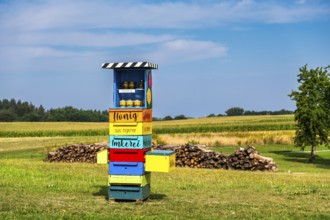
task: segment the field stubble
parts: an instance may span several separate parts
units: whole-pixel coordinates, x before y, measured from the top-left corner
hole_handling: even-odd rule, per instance
[[[182,145],[188,142],[193,142],[210,146],[238,146],[253,145],[276,144],[293,144],[294,131],[251,131],[247,132],[230,132],[208,133],[199,133],[177,134],[158,134],[160,143],[165,143],[171,145]]]

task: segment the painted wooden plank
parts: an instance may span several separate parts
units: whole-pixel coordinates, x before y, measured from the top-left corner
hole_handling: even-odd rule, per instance
[[[137,149],[150,148],[152,145],[152,135],[148,135],[130,136],[113,136],[113,135],[109,137],[109,148],[129,149]]]
[[[151,150],[151,148],[139,149],[119,149],[109,148],[109,162],[145,162],[145,153]]]
[[[152,110],[150,109],[110,109],[109,112],[109,122],[116,123],[120,123],[139,122],[151,122],[152,120]]]
[[[138,201],[147,199],[150,195],[150,185],[146,185],[142,187],[134,186],[109,186],[108,195],[108,199],[123,200],[133,200]]]
[[[109,125],[109,134],[112,135],[131,135],[129,136],[136,135],[148,135],[152,134],[152,122],[140,122],[120,123],[114,123],[110,122]]]

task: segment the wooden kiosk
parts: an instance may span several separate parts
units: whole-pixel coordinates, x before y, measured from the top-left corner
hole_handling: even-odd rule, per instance
[[[109,109],[109,134],[108,159],[108,198],[118,200],[144,200],[148,198],[150,194],[151,172],[168,172],[175,167],[175,151],[152,150],[152,69],[158,69],[158,65],[148,62],[123,62],[121,63],[103,63],[102,68],[114,70],[113,95],[113,108]]]

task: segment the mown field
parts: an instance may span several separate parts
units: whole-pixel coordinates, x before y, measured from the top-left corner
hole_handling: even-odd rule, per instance
[[[107,129],[107,123],[0,123],[0,132],[33,132],[46,131],[39,136],[15,136],[0,137],[0,219],[330,219],[330,153],[326,147],[318,147],[317,162],[313,164],[308,163],[308,153],[300,151],[291,144],[275,143],[269,143],[265,140],[255,146],[262,155],[272,157],[279,166],[279,171],[275,173],[267,172],[249,172],[225,170],[217,170],[178,168],[170,173],[152,173],[151,197],[144,203],[126,202],[115,202],[107,200],[107,165],[87,164],[47,163],[42,161],[48,151],[70,143],[90,143],[107,141],[107,135],[90,134],[86,131]],[[163,135],[173,136],[186,135],[188,139],[196,141],[197,136],[212,138],[208,135],[221,134],[225,138],[230,135],[241,138],[256,136],[255,141],[263,139],[259,134],[275,133],[274,137],[287,132],[294,133],[289,130],[255,130],[245,131],[206,132],[202,133],[195,132],[171,134],[157,134],[162,142]],[[231,120],[237,120],[233,124],[246,126],[256,124],[269,123],[273,116],[256,118],[250,116],[245,118],[231,117],[215,118],[230,126]],[[241,143],[235,142],[231,145],[211,145],[212,149],[228,154],[233,152]],[[289,123],[293,124],[292,116],[280,116],[274,118],[274,124]],[[205,119],[201,119],[194,122],[196,127],[204,125],[211,126],[223,126]],[[68,136],[56,135],[52,131],[80,131],[80,135],[72,133]],[[193,127],[193,120],[181,121],[179,127]],[[171,127],[170,123],[156,122],[154,128]],[[178,125],[173,122],[173,129]]]
[[[278,116],[251,116],[229,117],[220,117],[204,118],[183,120],[161,121],[153,122],[153,133],[157,135],[157,139],[160,143],[181,145],[188,141],[192,141],[211,146],[215,145],[228,146],[234,145],[261,144],[293,144],[294,124],[293,115],[280,115]],[[85,123],[63,122],[34,122],[32,123],[20,122],[14,123],[0,123],[0,137],[44,137],[67,136],[104,136],[108,135],[108,123]]]
[[[182,120],[158,121],[153,122],[153,131],[158,134],[198,133],[221,132],[225,132],[260,131],[293,130],[294,126],[293,115],[280,115],[278,116],[249,116],[227,117],[222,117],[202,118]],[[88,136],[94,136],[107,135],[108,131],[108,123],[89,123],[79,122],[81,123],[73,122],[33,122],[29,123],[23,122],[8,123],[2,122],[0,125],[0,137],[13,137],[36,136],[75,136],[79,135]]]

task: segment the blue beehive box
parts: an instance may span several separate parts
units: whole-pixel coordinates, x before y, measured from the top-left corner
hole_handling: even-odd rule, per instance
[[[142,162],[110,162],[109,165],[109,175],[136,175],[140,176],[145,174],[145,170],[144,163]]]
[[[109,188],[108,195],[109,199],[126,200],[144,200],[149,197],[150,193],[150,184],[149,184],[142,187],[136,186],[127,186],[115,185],[111,185]]]

